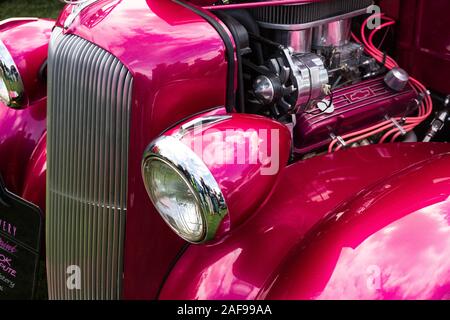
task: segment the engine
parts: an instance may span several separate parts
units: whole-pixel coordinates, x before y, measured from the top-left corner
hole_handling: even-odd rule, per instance
[[[369,58],[363,55],[364,49],[361,45],[350,41],[352,17],[365,13],[373,1],[368,0],[350,1],[339,1],[318,2],[300,5],[265,7],[254,9],[252,13],[261,29],[261,35],[266,38],[272,39],[281,45],[278,51],[270,53],[275,57],[266,62],[266,66],[273,72],[281,75],[281,85],[289,90],[278,89],[277,83],[270,85],[266,79],[256,79],[254,84],[255,90],[255,97],[266,104],[271,104],[274,114],[282,113],[291,110],[299,111],[299,108],[308,109],[308,103],[330,95],[332,86],[336,87],[340,84],[361,79],[377,72],[377,65]],[[262,90],[267,86],[274,88],[276,99],[266,99],[266,90]],[[279,70],[288,71],[284,73]],[[289,72],[289,76],[284,75]]]
[[[369,7],[373,4],[373,0],[331,0],[302,4],[252,7],[248,9],[231,10],[217,14],[228,26],[238,23],[239,27],[233,26],[240,60],[242,86],[240,90],[242,111],[266,115],[291,126],[295,144],[295,153],[305,156],[333,149],[333,145],[339,148],[348,146],[374,143],[383,140],[382,134],[391,129],[393,135],[410,138],[408,127],[409,116],[416,113],[425,96],[411,84],[408,74],[397,66],[391,66],[392,60],[387,56],[380,58],[370,53],[359,39],[352,40],[352,28],[362,15],[366,15]],[[366,132],[374,135],[362,135],[363,139],[347,142],[345,137],[352,138],[355,132]],[[375,125],[380,125],[380,131],[367,129]],[[386,127],[383,132],[382,123]]]

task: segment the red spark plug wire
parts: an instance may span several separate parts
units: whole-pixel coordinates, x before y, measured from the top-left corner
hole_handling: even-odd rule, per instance
[[[394,19],[387,17],[383,14],[375,14],[365,20],[361,27],[361,41],[356,35],[352,33],[353,40],[365,46],[365,51],[380,63],[384,62],[386,67],[390,70],[398,66],[395,60],[381,52],[373,43],[374,37],[378,31],[396,24]],[[380,133],[387,131],[379,143],[384,143],[390,136],[394,134],[391,140],[393,142],[402,134],[392,121],[387,120],[371,127],[345,135],[341,137],[347,145],[357,142]],[[410,82],[415,91],[419,94],[422,94],[424,98],[420,105],[417,117],[395,118],[396,121],[404,121],[404,128],[406,132],[410,132],[422,122],[429,117],[432,112],[433,107],[432,100],[426,88],[417,80],[411,77]],[[369,20],[374,18],[380,18],[386,21],[370,33],[368,40],[365,33]],[[330,143],[328,152],[332,153],[335,146],[338,142],[338,137]],[[337,147],[335,151],[341,150],[342,145]]]

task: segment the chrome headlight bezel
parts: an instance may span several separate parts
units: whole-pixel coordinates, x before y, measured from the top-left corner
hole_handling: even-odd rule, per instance
[[[3,84],[3,87],[6,91],[3,96],[0,91],[0,102],[4,103],[7,106],[16,109],[22,109],[25,105],[25,94],[23,82],[18,69],[9,51],[0,39],[0,80]]]
[[[222,221],[228,213],[228,208],[223,194],[217,182],[209,169],[199,156],[187,146],[177,139],[171,136],[162,136],[150,144],[144,153],[142,164],[142,175],[145,186],[150,199],[153,202],[147,181],[148,168],[147,164],[156,159],[161,161],[167,164],[177,172],[181,176],[195,196],[202,215],[203,225],[204,232],[202,238],[195,241],[185,237],[165,219],[154,203],[155,207],[168,225],[181,237],[188,242],[196,244],[202,243],[213,240]]]

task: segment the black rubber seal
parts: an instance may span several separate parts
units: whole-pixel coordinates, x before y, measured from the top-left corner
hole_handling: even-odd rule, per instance
[[[222,39],[224,43],[226,51],[226,55],[228,62],[227,83],[227,87],[225,107],[228,112],[232,112],[235,107],[235,102],[236,96],[234,88],[235,72],[235,61],[234,48],[233,43],[228,34],[221,24],[212,17],[200,10],[196,7],[187,3],[183,2],[179,0],[171,0],[174,2],[192,11],[197,14],[203,18],[217,31],[219,35]]]
[[[39,69],[38,74],[38,78],[44,82],[45,84],[47,81],[47,63],[47,58],[43,63]]]
[[[218,11],[214,14],[227,26],[235,40],[236,51],[237,55],[238,82],[236,96],[236,108],[240,113],[245,113],[245,106],[244,85],[242,59],[243,52],[241,46],[241,38],[248,47],[249,39],[248,34],[240,23],[232,17],[228,15],[222,11]],[[242,29],[237,29],[239,25]],[[242,30],[246,32],[243,35]]]

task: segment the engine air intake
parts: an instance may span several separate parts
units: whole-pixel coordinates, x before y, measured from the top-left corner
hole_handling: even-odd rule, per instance
[[[373,0],[330,0],[328,1],[316,2],[298,5],[287,5],[260,7],[252,10],[252,14],[259,23],[266,27],[278,28],[283,28],[283,26],[302,25],[306,28],[312,27],[312,23],[329,19],[330,18],[342,17],[354,13],[359,14],[373,4]]]

